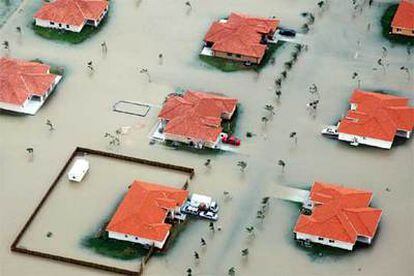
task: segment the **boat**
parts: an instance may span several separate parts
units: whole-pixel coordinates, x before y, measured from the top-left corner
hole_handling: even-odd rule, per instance
[[[76,160],[68,173],[68,178],[70,181],[81,182],[85,175],[89,169],[89,161],[83,158],[78,158]]]

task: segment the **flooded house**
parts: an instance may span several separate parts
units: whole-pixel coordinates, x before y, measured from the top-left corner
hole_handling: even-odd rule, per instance
[[[204,47],[203,51],[209,50],[212,56],[254,64],[260,64],[268,48],[268,42],[272,40],[275,32],[279,24],[279,20],[255,17],[251,17],[243,14],[235,13],[231,13],[227,19],[222,19],[212,24],[204,39]]]
[[[109,8],[109,1],[105,0],[58,0],[46,3],[37,11],[33,17],[35,21],[35,25],[42,27],[69,31],[74,32],[81,32],[84,26],[89,25],[97,27],[107,13]]]
[[[410,36],[414,37],[414,0],[401,0],[401,1],[391,23],[392,30],[390,31],[394,34],[397,34],[406,36]]]
[[[187,217],[180,212],[182,205],[186,202],[188,195],[188,191],[156,184],[135,180],[132,184],[129,189],[106,228],[109,238],[141,244],[146,247],[153,246],[162,250],[169,236],[172,225],[166,220],[173,220],[182,221]]]
[[[20,113],[33,115],[38,111],[49,96],[53,92],[55,87],[59,82],[61,80],[62,76],[50,73],[51,66],[43,63],[22,60],[2,57],[0,60],[0,109]]]
[[[409,98],[379,93],[363,91],[356,88],[353,93],[350,100],[350,109],[345,116],[336,127],[336,134],[339,140],[346,141],[356,146],[362,144],[386,149],[390,149],[396,136],[408,139],[411,137],[414,126],[414,107],[409,106]]]
[[[308,212],[303,212],[299,217],[294,228],[295,237],[299,241],[306,244],[311,243],[315,243],[348,250],[352,250],[357,241],[362,243],[371,244],[377,230],[382,213],[381,209],[369,207],[373,195],[370,191],[348,188],[338,185],[319,182],[315,182],[311,189],[309,197],[310,205],[303,206],[305,209],[309,208]]]
[[[223,120],[230,120],[235,112],[238,100],[234,98],[230,98],[211,93],[191,91],[189,90],[182,95],[173,94],[168,97],[161,110],[158,116],[160,123],[161,132],[164,136],[166,141],[171,141],[184,143],[197,148],[201,148],[206,147],[211,148],[215,148],[221,140],[221,136],[223,129],[221,125]]]

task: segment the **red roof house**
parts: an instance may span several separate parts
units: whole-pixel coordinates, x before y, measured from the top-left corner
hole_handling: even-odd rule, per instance
[[[0,109],[30,114],[34,114],[41,106],[61,78],[61,76],[50,73],[50,67],[49,65],[36,62],[30,62],[21,60],[1,57],[0,60]]]
[[[271,38],[279,24],[279,20],[253,17],[237,13],[231,13],[228,19],[214,22],[205,36],[204,40],[207,46],[211,48],[213,55],[224,58],[250,62],[255,63],[260,63],[267,49],[266,38]]]
[[[375,235],[382,212],[382,210],[369,207],[370,202],[372,198],[372,192],[350,188],[346,188],[339,185],[315,182],[312,187],[310,194],[310,200],[314,204],[311,215],[300,214],[294,229],[297,240],[304,240],[340,248],[350,250],[352,250],[357,240],[369,244]]]
[[[409,98],[364,91],[358,89],[354,91],[350,100],[351,108],[340,122],[338,127],[339,139],[342,140],[390,149],[395,136],[410,138],[414,125],[414,107],[409,106]]]
[[[180,208],[185,202],[188,196],[188,191],[183,190],[137,180],[135,180],[130,187],[128,192],[122,201],[106,228],[110,238],[138,243],[149,246],[153,245],[158,248],[162,248],[169,235],[172,225],[165,222],[167,216],[174,217],[174,213],[179,212]]]
[[[186,143],[200,144],[210,147],[214,147],[222,131],[221,123],[223,119],[230,119],[235,111],[237,104],[237,99],[220,96],[210,93],[192,91],[188,91],[183,95],[172,95],[168,97],[161,111],[158,116],[164,124],[163,132],[167,140],[179,141]]]
[[[391,25],[392,29],[392,33],[397,34],[399,34],[409,36],[414,36],[414,0],[402,0],[399,5],[392,21]]]
[[[105,0],[56,0],[45,4],[35,13],[34,17],[36,25],[43,27],[62,29],[80,33],[85,24],[96,26],[98,25],[107,12],[109,7],[109,1]]]

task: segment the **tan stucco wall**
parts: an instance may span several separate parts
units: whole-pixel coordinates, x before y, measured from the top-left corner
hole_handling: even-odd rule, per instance
[[[226,52],[213,51],[213,55],[218,57],[232,60],[241,61],[245,62],[248,61],[252,63],[260,63],[261,59],[256,58],[254,57],[244,56],[238,57],[234,54],[231,55],[233,56],[228,56]]]
[[[392,33],[395,34],[403,35],[408,36],[413,36],[414,38],[414,29],[405,29],[399,28],[399,30],[396,29],[398,28],[392,27]]]

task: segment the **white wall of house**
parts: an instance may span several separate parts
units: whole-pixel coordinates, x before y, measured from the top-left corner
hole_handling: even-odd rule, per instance
[[[352,250],[354,244],[341,241],[335,240],[330,239],[312,235],[296,232],[296,239],[299,240],[308,240],[314,243],[317,243],[330,246],[344,249],[348,250]]]
[[[186,144],[190,144],[192,142],[195,144],[199,143],[202,142],[201,143],[204,147],[215,148],[216,145],[218,140],[214,142],[205,141],[201,141],[189,138],[188,137],[176,135],[169,133],[164,132],[165,136],[166,139],[169,140],[181,142]]]
[[[36,18],[35,20],[35,24],[38,26],[42,27],[49,28],[59,29],[66,30],[74,32],[80,32],[84,26],[85,25],[85,21],[81,26],[69,25],[57,22],[52,22],[47,20],[39,19]]]
[[[125,241],[127,241],[140,244],[150,246],[154,245],[156,247],[160,249],[162,249],[170,233],[168,232],[163,241],[159,241],[147,239],[131,235],[116,232],[110,231],[108,231],[108,237],[114,239]]]
[[[344,141],[353,142],[356,140],[359,144],[363,144],[371,146],[373,146],[386,149],[390,149],[392,145],[392,141],[388,141],[377,139],[366,137],[359,136],[350,134],[344,133],[339,132],[339,134],[338,139]]]

